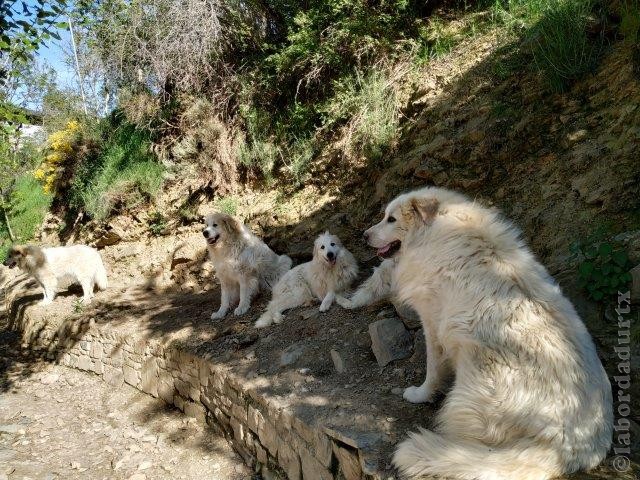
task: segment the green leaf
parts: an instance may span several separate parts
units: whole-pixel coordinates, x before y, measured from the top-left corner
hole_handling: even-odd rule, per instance
[[[623,267],[627,264],[628,260],[628,256],[626,252],[621,250],[616,251],[612,253],[612,258],[615,263],[621,267]]]
[[[579,273],[583,276],[587,277],[593,272],[594,268],[594,266],[592,262],[584,262],[580,264],[579,269]]]
[[[612,268],[611,264],[607,263],[606,263],[602,265],[602,271],[604,275],[608,275],[611,273],[612,269]]]
[[[597,301],[601,301],[604,296],[604,295],[601,291],[597,290],[592,293],[592,297]]]
[[[595,259],[598,253],[598,251],[595,246],[591,246],[585,250],[585,257],[588,259]]]
[[[599,248],[598,252],[600,256],[606,256],[611,254],[613,250],[613,248],[611,244],[607,243],[602,243]]]
[[[609,284],[610,282],[611,287],[617,287],[619,283],[619,278],[615,276],[612,276],[610,279]]]

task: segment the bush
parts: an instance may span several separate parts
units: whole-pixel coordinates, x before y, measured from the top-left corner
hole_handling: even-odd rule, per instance
[[[599,45],[591,41],[587,36],[587,26],[591,9],[591,2],[584,0],[557,0],[549,4],[540,20],[533,28],[530,35],[533,41],[533,56],[538,69],[543,73],[548,83],[554,91],[560,92],[565,90],[572,82],[580,78],[595,66],[599,53]]]
[[[157,162],[151,151],[150,132],[136,128],[124,120],[118,111],[99,126],[99,131],[101,147],[99,153],[90,155],[77,166],[70,190],[70,203],[74,208],[84,210],[96,219],[102,220],[115,210],[130,208],[152,198],[159,190],[163,184],[164,167]]]
[[[11,195],[7,212],[16,243],[25,243],[31,241],[35,233],[42,222],[48,210],[52,200],[52,195],[44,192],[41,186],[31,173],[27,173],[17,179]],[[7,252],[10,247],[11,243],[6,225],[3,218],[0,227],[0,260],[4,261]]]

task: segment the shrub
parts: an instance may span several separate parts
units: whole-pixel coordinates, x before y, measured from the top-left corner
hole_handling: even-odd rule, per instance
[[[77,166],[71,186],[70,202],[74,208],[84,210],[96,219],[103,219],[115,210],[130,208],[153,197],[163,184],[164,167],[157,162],[151,151],[150,132],[138,129],[125,121],[120,113],[116,112],[99,127],[101,148],[99,152],[88,156]]]
[[[586,0],[557,0],[549,4],[540,20],[533,28],[530,35],[533,41],[533,56],[538,69],[543,73],[548,83],[554,91],[562,92],[574,81],[580,78],[595,66],[599,53],[599,45],[590,40],[587,36],[587,26],[591,9],[591,3]]]
[[[44,192],[39,182],[29,173],[17,178],[10,199],[7,214],[10,219],[12,230],[17,243],[29,242],[42,222],[48,210],[52,200],[52,195]],[[3,221],[0,225],[0,260],[4,260],[11,243],[6,226]]]
[[[365,76],[358,72],[355,76],[348,79],[337,88],[338,92],[326,110],[329,125],[338,123],[343,119],[347,119],[344,138],[342,141],[343,147],[347,152],[354,151],[361,152],[370,157],[376,159],[380,157],[384,151],[392,145],[398,133],[400,103],[396,89],[396,83],[389,73],[375,70]]]
[[[41,165],[34,172],[34,176],[38,181],[42,182],[44,193],[52,193],[55,189],[56,181],[61,177],[65,169],[65,163],[73,156],[75,147],[81,127],[78,121],[73,120],[67,122],[64,129],[56,131],[49,135],[47,142],[47,147],[49,151]]]
[[[602,301],[609,298],[617,293],[619,289],[625,290],[631,280],[629,270],[632,266],[626,252],[618,246],[608,241],[600,241],[593,243],[577,243],[572,246],[573,253],[579,255],[580,259],[578,266],[578,285],[585,289],[589,297],[597,301]]]
[[[640,40],[640,0],[627,0],[622,2],[620,9],[621,19],[620,30],[625,40],[630,44],[637,44]]]

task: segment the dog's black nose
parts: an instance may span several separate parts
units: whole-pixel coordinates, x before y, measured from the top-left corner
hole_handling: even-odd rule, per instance
[[[333,259],[335,255],[334,252],[330,251],[328,252],[327,253],[327,258],[331,260],[332,259]]]
[[[204,231],[203,229],[203,233],[202,231],[204,237],[207,238],[209,238],[209,233],[207,229],[205,229]]]

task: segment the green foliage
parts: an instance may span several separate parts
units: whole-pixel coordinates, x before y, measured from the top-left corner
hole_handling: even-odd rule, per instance
[[[167,227],[167,221],[164,215],[160,211],[156,211],[151,213],[149,218],[148,225],[149,232],[154,236],[160,236],[164,234]]]
[[[521,36],[526,52],[530,52],[537,68],[543,75],[551,89],[557,92],[563,91],[573,82],[595,67],[602,45],[602,41],[590,39],[587,34],[587,27],[594,8],[594,0],[497,0],[492,9],[494,20],[501,25],[506,25]]]
[[[585,243],[577,242],[572,247],[572,252],[580,258],[578,266],[578,283],[580,287],[585,289],[589,297],[597,301],[604,301],[609,299],[619,291],[626,291],[631,280],[629,271],[632,266],[625,250],[612,242],[605,241],[587,242]]]
[[[150,133],[136,128],[122,119],[120,112],[116,112],[98,126],[97,141],[100,145],[99,152],[82,159],[75,171],[70,190],[70,203],[73,208],[85,210],[95,219],[103,219],[113,212],[133,207],[152,198],[159,190],[163,183],[164,167],[158,163],[151,151]]]
[[[229,196],[218,199],[215,203],[216,207],[220,212],[233,216],[236,215],[238,208],[238,202],[236,198]]]
[[[9,217],[16,244],[29,242],[46,215],[52,200],[52,196],[44,193],[41,186],[29,172],[17,178],[6,209],[7,215]],[[11,243],[4,219],[0,219],[0,260],[4,260]]]
[[[640,41],[640,0],[627,0],[622,2],[620,9],[621,18],[620,27],[620,31],[624,37],[625,41],[631,44],[638,44]]]
[[[82,298],[78,298],[74,300],[73,305],[73,309],[74,313],[78,314],[82,313],[85,309],[86,306]]]
[[[559,0],[551,3],[545,11],[544,15],[531,31],[530,35],[533,40],[533,54],[536,65],[544,75],[548,83],[554,91],[562,92],[574,81],[580,78],[595,66],[601,48],[587,37],[587,25],[591,8],[590,2],[586,0]]]

